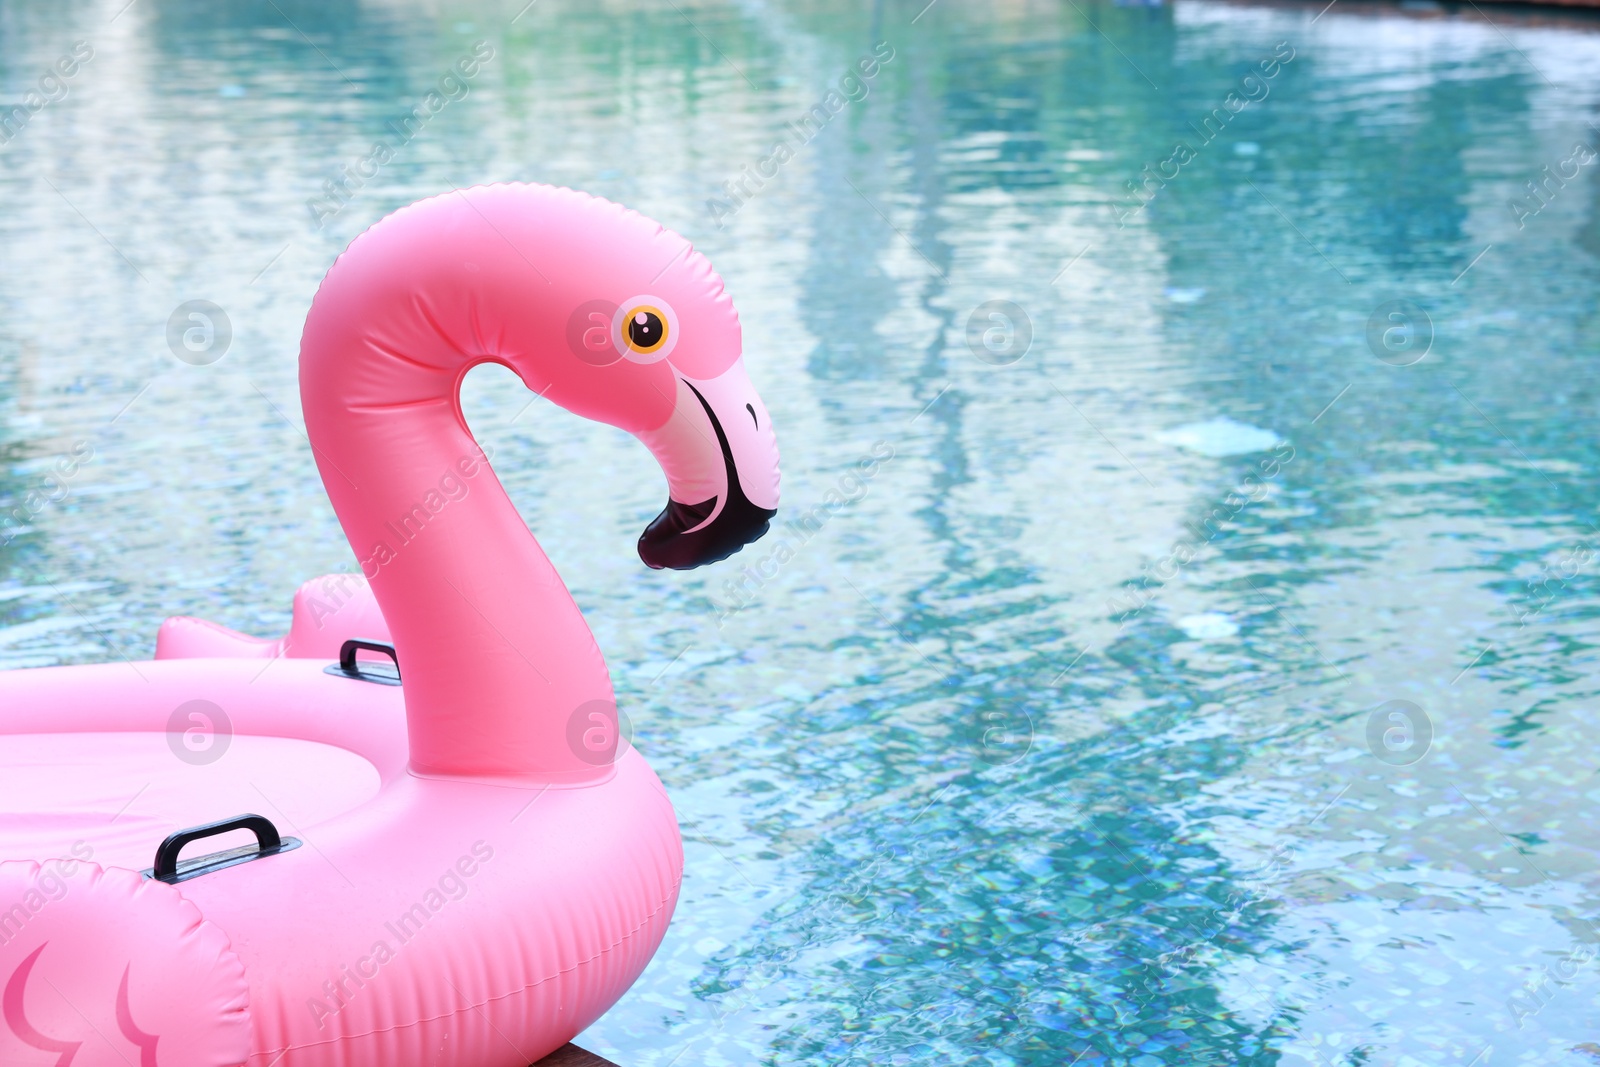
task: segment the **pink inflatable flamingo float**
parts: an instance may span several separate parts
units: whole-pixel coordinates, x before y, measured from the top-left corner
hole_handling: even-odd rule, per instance
[[[613,204],[561,188],[504,184],[452,193],[400,210],[356,239],[330,270],[309,311],[301,351],[302,398],[309,437],[327,490],[369,585],[332,578],[302,590],[289,638],[265,643],[193,620],[168,620],[157,660],[0,673],[0,1063],[10,1067],[421,1067],[522,1067],[561,1045],[602,1014],[634,981],[661,941],[678,894],[683,857],[674,813],[657,778],[637,752],[620,745],[607,667],[576,605],[501,488],[462,420],[457,390],[471,366],[494,360],[564,409],[629,430],[651,450],[668,478],[670,502],[639,539],[639,554],[651,567],[687,568],[724,557],[763,533],[778,501],[778,459],[771,423],[742,366],[739,321],[717,275],[683,238]],[[391,634],[399,672],[356,661],[350,639]]]

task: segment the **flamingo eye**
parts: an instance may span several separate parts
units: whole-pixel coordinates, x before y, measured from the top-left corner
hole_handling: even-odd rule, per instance
[[[619,306],[613,322],[613,335],[616,348],[626,358],[637,363],[653,363],[669,354],[676,342],[676,316],[665,302],[650,296],[640,296],[624,302]]]
[[[656,309],[643,307],[634,311],[626,323],[627,345],[634,351],[641,354],[648,354],[653,352],[666,342],[666,329],[665,324]]]

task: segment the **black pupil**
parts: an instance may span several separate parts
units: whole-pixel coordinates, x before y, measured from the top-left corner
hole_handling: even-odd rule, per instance
[[[630,342],[636,349],[647,350],[656,347],[663,338],[663,325],[658,315],[648,311],[641,311],[632,316],[628,323],[628,334]]]

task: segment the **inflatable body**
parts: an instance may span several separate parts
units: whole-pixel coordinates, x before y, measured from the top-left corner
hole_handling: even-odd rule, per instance
[[[625,209],[569,190],[507,184],[452,193],[402,209],[357,238],[330,270],[309,311],[301,351],[302,402],[315,460],[365,579],[334,575],[301,588],[289,635],[268,643],[190,618],[166,622],[156,660],[0,673],[0,1063],[10,1067],[421,1067],[523,1067],[560,1046],[603,1013],[637,977],[661,941],[677,897],[683,856],[672,806],[641,755],[619,742],[610,678],[586,623],[469,434],[458,407],[459,381],[474,364],[499,361],[554,404],[635,433],[667,474],[670,502],[638,541],[646,564],[684,568],[722,558],[762,534],[778,502],[777,446],[766,412],[742,368],[738,319],[711,266],[680,237]],[[354,638],[381,652],[391,637],[398,670],[355,658]]]

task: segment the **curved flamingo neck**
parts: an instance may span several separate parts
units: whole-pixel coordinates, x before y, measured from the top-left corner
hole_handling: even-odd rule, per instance
[[[330,497],[393,634],[403,673],[412,766],[419,774],[594,778],[597,767],[581,758],[569,737],[568,721],[586,705],[614,708],[610,677],[591,632],[555,569],[512,505],[493,470],[459,417],[454,391],[459,375],[440,376],[433,396],[390,407],[347,412],[339,434],[313,436],[329,476]]]
[[[610,755],[594,738],[615,744],[615,705],[608,672],[594,638],[557,573],[504,492],[462,419],[457,393],[468,368],[524,349],[512,329],[489,318],[481,272],[444,238],[428,248],[439,257],[420,262],[416,247],[384,248],[398,236],[380,226],[364,235],[328,274],[307,318],[301,357],[302,395],[308,434],[332,504],[391,628],[404,680],[412,769],[419,774],[581,782],[610,776]],[[524,308],[523,319],[538,319],[541,310]],[[467,249],[483,260],[481,240]]]

